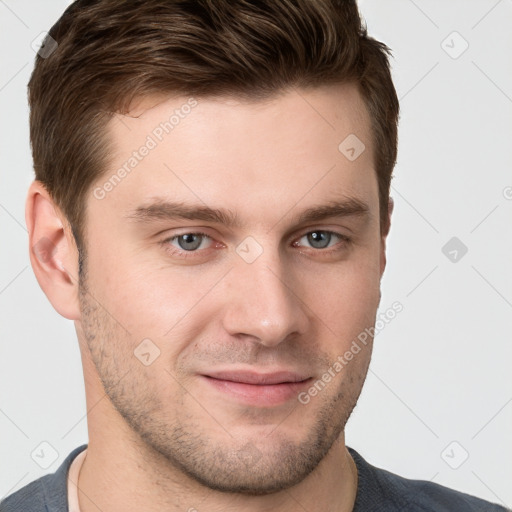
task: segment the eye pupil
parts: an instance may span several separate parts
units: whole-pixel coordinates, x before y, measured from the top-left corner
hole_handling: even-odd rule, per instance
[[[202,235],[190,233],[188,233],[178,237],[178,243],[183,250],[190,251],[197,249],[201,245],[202,239]]]
[[[325,248],[329,245],[331,238],[331,233],[324,231],[315,231],[308,234],[308,241],[313,247],[318,248]]]

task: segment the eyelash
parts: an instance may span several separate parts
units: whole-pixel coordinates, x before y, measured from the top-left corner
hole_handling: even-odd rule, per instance
[[[185,235],[193,235],[205,237],[214,241],[212,237],[203,232],[194,232],[186,232],[178,234],[161,241],[160,243],[171,256],[176,256],[185,258],[196,257],[195,254],[199,254],[203,251],[206,251],[212,247],[205,249],[198,249],[191,251],[182,250],[170,245],[170,243]],[[345,235],[331,230],[326,230],[319,229],[315,230],[311,230],[302,234],[297,240],[299,240],[311,233],[320,232],[329,234],[337,237],[341,240],[332,247],[321,249],[313,248],[315,247],[306,248],[317,253],[327,254],[331,254],[341,250],[351,243],[351,239]],[[341,243],[342,243],[342,247],[336,247]],[[298,242],[293,242],[293,246]]]

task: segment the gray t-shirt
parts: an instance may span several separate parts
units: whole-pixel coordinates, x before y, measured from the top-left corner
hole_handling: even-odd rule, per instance
[[[358,472],[358,488],[353,512],[424,512],[428,511],[443,512],[507,512],[506,508],[428,481],[410,480],[373,466],[367,462],[353,449],[349,447],[350,452],[356,464]],[[71,452],[55,473],[46,475],[32,482],[4,499],[0,504],[0,512],[68,512],[67,491],[67,474],[73,459],[88,446],[84,444]]]

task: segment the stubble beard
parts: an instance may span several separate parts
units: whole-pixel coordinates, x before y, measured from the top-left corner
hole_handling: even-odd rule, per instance
[[[209,489],[231,494],[266,495],[290,488],[304,480],[320,463],[332,448],[342,432],[356,404],[368,369],[369,359],[363,368],[345,375],[336,394],[322,392],[310,405],[290,404],[290,411],[299,407],[303,415],[316,415],[317,419],[299,441],[293,442],[286,438],[284,427],[277,426],[266,439],[237,439],[226,432],[221,439],[212,437],[212,416],[206,410],[203,416],[194,416],[176,400],[174,411],[158,397],[158,387],[150,388],[155,381],[148,380],[145,368],[133,355],[132,342],[124,329],[87,292],[86,270],[84,261],[79,286],[82,331],[93,362],[105,392],[113,406],[134,434],[137,446],[129,447],[144,458],[144,467],[160,476],[180,473]],[[212,404],[201,404],[207,410]],[[184,392],[181,397],[181,402],[188,393]]]

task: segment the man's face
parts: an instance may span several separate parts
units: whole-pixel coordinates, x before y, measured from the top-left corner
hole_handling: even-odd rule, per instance
[[[88,347],[94,366],[113,406],[112,423],[123,417],[139,448],[164,458],[165,462],[210,487],[230,492],[267,493],[299,483],[320,463],[344,428],[362,388],[371,355],[371,342],[360,346],[360,351],[317,392],[309,391],[366,328],[373,326],[380,296],[380,280],[384,266],[383,245],[379,222],[378,186],[373,164],[369,117],[360,96],[352,85],[289,92],[270,101],[248,103],[229,98],[191,100],[187,97],[144,102],[128,116],[120,116],[108,126],[114,152],[107,172],[93,187],[87,203],[86,267],[80,295],[82,316],[76,327],[83,347]],[[176,216],[176,205],[202,214]],[[319,215],[334,205],[342,206],[327,217]],[[209,209],[223,211],[224,217],[212,217]],[[354,135],[367,147],[355,160],[362,147]],[[316,216],[303,217],[316,208]]]

